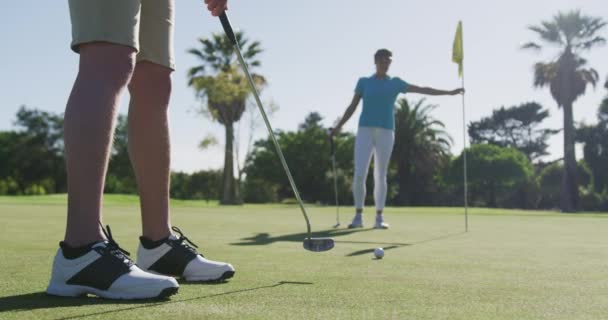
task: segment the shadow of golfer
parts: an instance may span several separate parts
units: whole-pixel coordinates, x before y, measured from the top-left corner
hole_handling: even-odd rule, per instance
[[[257,235],[250,237],[242,238],[240,242],[230,244],[233,245],[239,246],[262,245],[268,245],[277,242],[301,242],[308,237],[307,233],[290,234],[277,236],[272,236],[268,233],[258,233]],[[329,237],[331,238],[349,235],[353,233],[369,231],[374,229],[330,229],[311,233],[313,238],[324,238]]]

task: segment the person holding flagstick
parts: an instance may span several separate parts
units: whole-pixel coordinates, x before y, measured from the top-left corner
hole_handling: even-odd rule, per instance
[[[387,74],[392,60],[392,52],[387,49],[378,49],[374,56],[375,73],[367,77],[361,77],[356,84],[354,95],[350,104],[337,124],[330,132],[330,136],[335,136],[354,113],[360,101],[363,100],[363,109],[361,113],[355,142],[354,163],[353,193],[355,205],[355,216],[347,228],[363,228],[362,216],[366,191],[365,183],[371,158],[374,157],[374,197],[376,212],[374,228],[379,229],[389,229],[389,224],[384,221],[383,215],[387,192],[387,173],[394,142],[394,110],[397,97],[400,93],[416,93],[428,95],[456,95],[464,92],[463,87],[452,90],[442,90],[429,87],[424,87],[411,84],[397,77],[392,77]]]

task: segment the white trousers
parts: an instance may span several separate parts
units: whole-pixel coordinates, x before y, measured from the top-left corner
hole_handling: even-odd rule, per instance
[[[353,191],[355,206],[356,210],[364,208],[364,202],[366,194],[366,186],[365,184],[372,155],[374,155],[374,198],[376,210],[380,211],[384,209],[387,193],[387,173],[394,142],[394,131],[387,129],[375,127],[359,127],[356,136],[354,154],[354,168]]]

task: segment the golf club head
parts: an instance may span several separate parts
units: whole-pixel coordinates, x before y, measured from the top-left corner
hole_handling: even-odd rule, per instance
[[[340,223],[336,223],[333,227],[333,228],[337,228],[340,227]]]
[[[334,240],[331,238],[306,238],[303,242],[303,247],[307,250],[315,252],[322,252],[330,250],[334,247]]]

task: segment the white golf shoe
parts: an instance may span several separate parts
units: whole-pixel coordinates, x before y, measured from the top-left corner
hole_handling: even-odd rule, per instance
[[[390,225],[389,224],[382,221],[376,221],[376,223],[374,225],[374,229],[389,229]]]
[[[138,299],[165,298],[177,293],[179,286],[175,278],[145,272],[136,266],[129,257],[129,253],[122,249],[118,245],[109,235],[107,241],[99,242],[91,246],[90,250],[85,254],[73,259],[66,258],[63,251],[66,244],[62,242],[54,260],[50,282],[46,291],[50,295],[69,297],[78,297],[90,294],[109,299]]]
[[[355,216],[350,224],[348,225],[348,229],[361,228],[363,228],[362,217],[361,215],[355,215]]]
[[[196,251],[197,246],[184,236],[179,228],[173,226],[172,230],[178,233],[180,236],[172,235],[167,238],[156,243],[152,242],[141,237],[137,255],[137,264],[143,269],[147,271],[159,274],[180,277],[189,282],[219,282],[233,277],[235,273],[234,267],[228,263],[209,260]]]
[[[383,217],[383,215],[377,215],[375,220],[374,229],[389,229],[389,224],[384,222]]]

